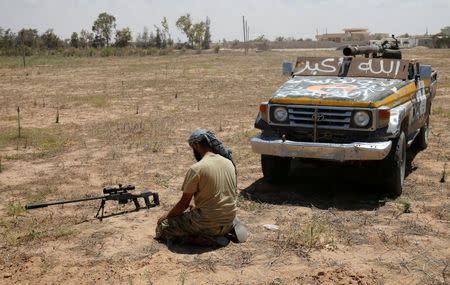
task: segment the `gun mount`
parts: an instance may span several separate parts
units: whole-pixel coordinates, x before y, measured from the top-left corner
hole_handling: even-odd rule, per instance
[[[380,46],[348,46],[343,49],[344,56],[348,56],[365,55],[366,58],[372,56],[372,58],[400,59],[402,59],[402,54],[398,45],[398,41],[393,34],[392,36],[394,41],[390,42],[387,40],[383,42]]]
[[[117,187],[110,186],[103,188],[103,192],[105,195],[101,196],[89,197],[70,200],[53,201],[49,202],[28,204],[25,207],[26,210],[48,207],[49,206],[64,204],[75,203],[93,200],[101,200],[100,206],[95,217],[101,220],[105,217],[104,214],[104,210],[105,204],[107,200],[113,200],[118,201],[119,204],[126,204],[132,200],[135,206],[135,212],[142,208],[139,203],[138,198],[143,198],[146,208],[148,209],[152,207],[159,206],[160,202],[158,193],[149,191],[145,189],[139,194],[133,194],[127,192],[135,189],[135,185],[129,185],[123,186],[120,183]],[[152,200],[149,200],[151,196]]]

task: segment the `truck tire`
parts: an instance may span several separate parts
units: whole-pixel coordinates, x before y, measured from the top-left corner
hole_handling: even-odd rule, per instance
[[[406,160],[407,162],[406,153],[407,144],[406,137],[404,131],[402,131],[399,137],[393,141],[392,148],[390,154],[385,158],[383,167],[384,179],[386,179],[384,184],[386,193],[392,197],[399,197],[402,193],[402,189],[406,171]]]
[[[263,175],[265,180],[270,183],[277,183],[284,182],[288,176],[292,159],[290,158],[281,157],[266,155],[261,155],[261,163]]]
[[[429,135],[429,119],[428,117],[424,125],[420,130],[419,133],[416,138],[414,143],[416,147],[420,150],[424,150],[428,147]]]

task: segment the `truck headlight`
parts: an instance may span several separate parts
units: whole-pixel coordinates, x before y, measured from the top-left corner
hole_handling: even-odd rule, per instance
[[[273,116],[276,122],[282,123],[287,121],[288,117],[288,112],[286,108],[284,107],[275,107],[274,111],[273,112]]]
[[[356,111],[353,117],[353,121],[356,126],[359,127],[365,127],[369,124],[371,119],[369,113],[366,111]]]

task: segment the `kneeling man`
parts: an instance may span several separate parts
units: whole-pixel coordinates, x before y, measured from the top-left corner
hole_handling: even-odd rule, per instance
[[[173,241],[180,240],[189,241],[198,238],[211,238],[216,241],[215,237],[222,237],[230,232],[233,228],[233,221],[235,221],[237,211],[236,207],[237,189],[236,170],[231,157],[231,151],[226,149],[213,133],[202,129],[197,129],[191,135],[188,142],[192,149],[197,162],[191,166],[187,172],[182,188],[183,194],[177,204],[165,215],[159,218],[156,230],[156,239]],[[195,205],[189,206],[193,196]]]

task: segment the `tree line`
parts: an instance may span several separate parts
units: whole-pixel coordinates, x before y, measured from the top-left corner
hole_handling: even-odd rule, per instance
[[[40,35],[36,29],[28,28],[24,28],[15,34],[11,29],[4,29],[0,26],[0,55],[30,55],[37,50],[59,50],[69,48],[81,49],[100,48],[118,48],[133,47],[145,49],[165,49],[169,48],[184,49],[209,49],[211,45],[210,19],[207,17],[205,21],[194,22],[190,14],[183,15],[178,18],[175,25],[187,38],[186,43],[179,40],[175,43],[170,32],[167,18],[164,16],[159,25],[154,25],[154,29],[150,30],[146,27],[139,33],[134,41],[129,27],[118,29],[116,25],[116,17],[105,12],[99,14],[97,18],[94,22],[90,31],[83,29],[79,32],[72,32],[70,39],[63,39],[54,33],[54,29],[49,29]]]

